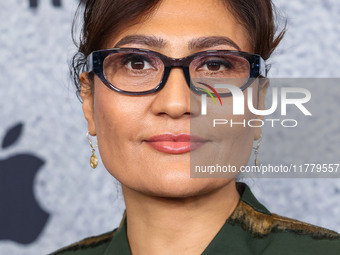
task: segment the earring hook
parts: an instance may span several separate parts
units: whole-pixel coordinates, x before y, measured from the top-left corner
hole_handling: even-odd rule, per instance
[[[262,140],[262,135],[261,135],[257,142],[257,146],[255,147],[253,147],[255,156],[255,166],[258,166],[258,156],[259,150]]]
[[[94,147],[93,145],[90,137],[89,136],[89,130],[86,134],[86,136],[90,144],[92,151],[94,151],[97,146],[98,148],[98,142]]]

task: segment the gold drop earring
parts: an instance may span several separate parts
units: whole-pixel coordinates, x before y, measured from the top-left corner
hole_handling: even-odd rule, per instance
[[[258,156],[259,150],[262,140],[262,135],[261,135],[257,142],[257,146],[255,147],[253,147],[255,156],[255,166],[259,167],[258,166]]]
[[[92,156],[91,154],[90,160],[90,164],[93,169],[95,169],[96,168],[98,164],[98,160],[95,154],[95,148],[99,146],[98,145],[94,146],[93,145],[91,140],[89,136],[89,130],[86,135],[87,139],[88,138],[91,148]]]

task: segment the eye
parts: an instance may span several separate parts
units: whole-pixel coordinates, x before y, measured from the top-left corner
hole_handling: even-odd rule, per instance
[[[216,72],[225,70],[226,69],[232,69],[233,67],[233,66],[229,61],[222,59],[211,59],[204,61],[199,68],[199,70]]]
[[[144,70],[153,69],[152,61],[146,57],[141,55],[132,55],[128,56],[125,56],[123,63],[128,69],[135,70]]]

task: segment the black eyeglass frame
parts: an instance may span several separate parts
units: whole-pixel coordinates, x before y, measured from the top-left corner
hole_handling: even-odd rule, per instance
[[[192,83],[191,87],[189,65],[195,58],[203,56],[214,56],[218,53],[224,53],[228,55],[239,56],[247,60],[249,64],[249,73],[247,81],[239,88],[243,91],[252,84],[254,80],[260,76],[266,77],[270,67],[270,65],[266,65],[262,57],[259,55],[246,52],[231,50],[211,50],[198,52],[183,58],[172,58],[151,50],[132,48],[114,48],[110,49],[105,49],[92,52],[87,58],[86,65],[86,72],[90,73],[93,71],[104,84],[109,88],[119,93],[130,95],[145,95],[155,93],[161,90],[165,85],[168,79],[170,72],[173,67],[182,67],[187,84],[191,90],[198,94],[203,94],[206,93],[196,88]],[[164,64],[164,69],[161,81],[155,88],[145,91],[134,92],[122,90],[116,87],[107,80],[104,71],[104,61],[107,56],[117,53],[126,53],[126,52],[142,54],[150,54],[160,59]],[[222,93],[218,96],[223,97],[231,96],[231,93]]]

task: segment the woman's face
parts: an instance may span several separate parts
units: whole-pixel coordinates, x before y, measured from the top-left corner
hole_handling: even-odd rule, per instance
[[[124,186],[140,192],[159,196],[182,197],[206,193],[226,185],[232,179],[200,179],[190,178],[190,156],[192,152],[172,153],[161,151],[150,145],[149,141],[151,137],[164,134],[190,134],[190,118],[195,118],[200,115],[200,106],[192,103],[190,108],[190,90],[186,82],[181,68],[173,68],[165,86],[161,91],[153,94],[141,96],[130,96],[118,93],[108,88],[95,76],[94,95],[83,95],[83,108],[91,135],[97,135],[100,154],[106,169]],[[224,50],[239,50],[251,52],[252,48],[247,39],[247,34],[244,28],[239,24],[221,1],[217,0],[163,0],[157,9],[147,20],[122,30],[122,32],[109,39],[106,48],[125,47],[148,49],[159,52],[173,58],[181,58],[200,51],[217,49]],[[213,158],[222,159],[223,163],[238,166],[246,164],[250,156],[253,140],[259,138],[260,131],[239,125],[232,128],[222,128],[212,131],[208,122],[206,130],[203,123],[201,127],[208,132],[200,132],[200,136],[209,141],[196,150]],[[227,108],[225,112],[225,119],[233,118],[231,110]],[[232,105],[232,98],[223,98],[223,104]],[[221,38],[230,38],[239,48],[234,46]],[[123,39],[133,35],[139,35],[138,39],[127,40]],[[252,114],[246,111],[242,118],[253,118]],[[168,142],[159,142],[160,147],[166,146]],[[150,37],[154,40],[151,44]]]

